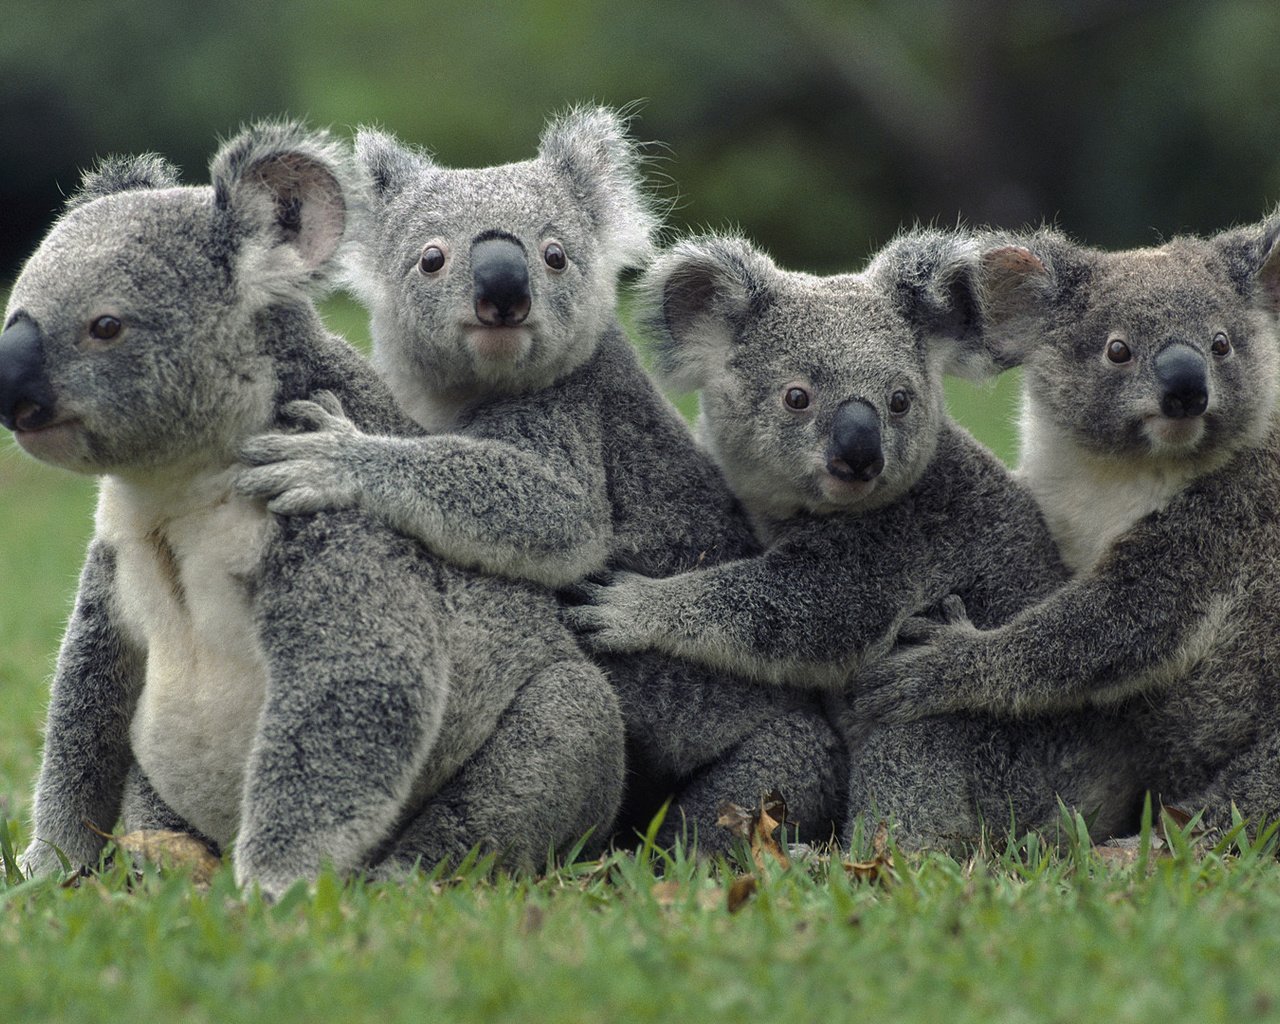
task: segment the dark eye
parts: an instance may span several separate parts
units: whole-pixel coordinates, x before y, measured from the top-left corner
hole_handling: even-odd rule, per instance
[[[893,392],[890,396],[888,406],[891,413],[895,415],[902,415],[909,409],[911,402],[910,395],[904,390],[900,389]]]
[[[106,341],[114,339],[120,332],[122,328],[121,320],[113,316],[106,315],[98,317],[90,324],[89,331],[91,337],[97,340]]]
[[[1223,332],[1217,332],[1214,336],[1211,345],[1211,350],[1214,355],[1220,357],[1225,356],[1231,352],[1232,347],[1228,336]]]
[[[445,253],[438,245],[427,245],[423,251],[419,263],[419,268],[423,274],[432,274],[438,272],[445,264]]]
[[[555,271],[563,271],[567,265],[567,255],[561,244],[553,241],[547,243],[543,251],[544,260],[549,268]]]
[[[794,411],[803,411],[810,405],[810,396],[808,391],[801,387],[793,386],[786,389],[783,396],[784,406]]]
[[[1122,340],[1117,338],[1109,341],[1106,348],[1106,355],[1109,361],[1115,364],[1121,364],[1126,363],[1131,360],[1132,354],[1128,345]]]

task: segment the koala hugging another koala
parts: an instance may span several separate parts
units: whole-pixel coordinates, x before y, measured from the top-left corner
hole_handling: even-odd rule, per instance
[[[607,585],[581,585],[586,603],[569,614],[593,647],[616,652],[654,649],[766,682],[825,690],[846,730],[851,755],[849,817],[872,810],[894,819],[904,845],[946,845],[977,840],[982,820],[1007,821],[1011,804],[1020,824],[1037,826],[1058,820],[1058,796],[1086,811],[1103,810],[1095,826],[1102,833],[1123,827],[1136,798],[1115,716],[1094,712],[1010,721],[976,715],[939,716],[909,727],[871,728],[849,713],[845,693],[856,694],[861,666],[888,650],[908,616],[956,598],[982,626],[995,626],[1058,587],[1067,575],[1030,493],[944,412],[943,372],[984,370],[989,364],[978,327],[976,244],[964,235],[922,230],[902,236],[881,251],[863,273],[823,277],[784,271],[741,238],[714,236],[685,240],[657,260],[643,281],[649,322],[659,340],[658,370],[674,388],[700,390],[702,439],[753,516],[767,547],[761,554],[662,579],[618,571]]]
[[[893,656],[859,681],[858,709],[868,718],[894,723],[962,709],[1017,716],[1090,706],[1111,708],[1130,717],[1124,742],[1133,752],[1140,785],[1165,802],[1200,812],[1209,827],[1231,828],[1237,810],[1255,827],[1280,815],[1280,571],[1280,427],[1276,420],[1280,381],[1280,216],[1207,239],[1179,236],[1161,247],[1109,253],[1078,245],[1054,231],[986,242],[982,271],[987,346],[1003,364],[1025,367],[1021,474],[1035,495],[1074,575],[1066,587],[994,628],[960,622],[937,628],[924,644]]]
[[[374,360],[403,407],[430,434],[413,438],[383,436],[347,422],[334,406],[311,405],[309,434],[270,433],[247,444],[239,487],[284,514],[326,508],[363,507],[452,563],[554,586],[569,585],[606,566],[661,576],[758,551],[747,515],[679,415],[648,378],[616,318],[618,272],[650,258],[656,218],[642,189],[640,155],[616,112],[586,107],[550,122],[533,159],[496,167],[454,170],[378,131],[361,131],[355,147],[372,193],[372,217],[355,250],[351,278],[371,312]],[[618,693],[627,725],[630,789],[624,826],[645,825],[667,795],[677,794],[664,843],[686,823],[696,830],[703,853],[725,847],[730,836],[714,826],[723,800],[754,804],[762,792],[777,786],[787,795],[790,814],[816,837],[829,837],[843,787],[842,744],[814,694],[729,679],[724,672],[654,654],[618,657],[599,657]]]
[[[215,155],[209,187],[180,187],[174,170],[156,157],[109,162],[91,175],[20,274],[12,292],[0,341],[0,419],[29,454],[54,465],[102,477],[95,531],[57,664],[35,799],[33,840],[21,859],[29,872],[97,862],[104,842],[94,829],[165,827],[196,833],[217,849],[234,843],[236,879],[274,896],[329,864],[340,870],[392,874],[482,847],[529,866],[610,825],[620,800],[624,740],[616,698],[600,670],[580,654],[548,589],[454,567],[357,509],[278,519],[233,488],[240,446],[248,437],[289,423],[289,402],[329,389],[362,429],[417,433],[366,361],[322,327],[308,295],[322,283],[364,202],[348,157],[325,136],[270,123],[245,131]]]

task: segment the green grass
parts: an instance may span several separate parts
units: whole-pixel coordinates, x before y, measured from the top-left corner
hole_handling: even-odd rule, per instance
[[[148,870],[137,880],[119,864],[75,887],[17,881],[10,858],[24,844],[48,678],[92,518],[93,483],[40,466],[16,453],[6,438],[0,454],[0,1021],[223,1021],[410,1020],[556,1021],[797,1020],[1149,1022],[1280,1019],[1280,876],[1271,839],[1260,849],[1201,851],[1174,832],[1173,855],[1119,864],[1076,842],[1060,853],[1034,843],[961,862],[948,857],[897,858],[891,884],[857,882],[829,863],[771,870],[754,898],[730,914],[726,892],[735,870],[631,851],[535,879],[489,878],[479,868],[448,884],[426,878],[404,885],[343,884],[329,875],[270,906],[236,890],[225,868],[205,892],[181,875]],[[953,394],[958,412],[984,440],[1010,455],[1011,389]],[[350,335],[361,327],[361,315],[347,302],[329,306],[330,322]]]

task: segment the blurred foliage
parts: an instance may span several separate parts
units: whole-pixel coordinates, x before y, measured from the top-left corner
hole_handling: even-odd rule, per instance
[[[1182,230],[1206,232],[1258,217],[1280,194],[1280,123],[1273,105],[1280,7],[1270,0],[1231,0],[1210,4],[1158,0],[709,0],[696,4],[531,0],[462,4],[393,0],[355,6],[332,0],[162,2],[158,0],[8,0],[0,49],[7,85],[0,93],[0,217],[0,279],[11,277],[85,167],[105,153],[159,150],[201,181],[215,138],[256,117],[290,113],[341,129],[374,121],[460,166],[523,158],[532,153],[543,118],[573,102],[640,103],[636,131],[656,145],[655,178],[676,203],[671,226],[739,226],[790,266],[821,270],[853,267],[901,226],[920,221],[1020,224],[1049,218],[1098,245],[1133,245]]]

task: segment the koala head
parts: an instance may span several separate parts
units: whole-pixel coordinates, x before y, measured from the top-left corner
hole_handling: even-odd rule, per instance
[[[332,262],[345,229],[349,190],[340,150],[326,138],[291,124],[265,124],[245,131],[222,148],[211,163],[211,186],[181,186],[174,169],[156,156],[110,160],[86,176],[82,187],[24,267],[11,293],[0,339],[0,420],[25,451],[44,461],[86,473],[144,473],[184,464],[229,461],[239,437],[270,422],[276,383],[260,327],[268,310],[303,301]]]
[[[1076,245],[1055,231],[1044,230],[1011,244],[993,244],[982,254],[980,278],[986,341],[995,358],[1004,365],[1023,364],[1029,416],[1066,435],[1085,451],[1102,457],[1186,465],[1211,464],[1260,436],[1271,421],[1280,379],[1280,334],[1276,333],[1280,299],[1280,219],[1253,228],[1233,230],[1209,239],[1178,237],[1157,248],[1108,253]]]
[[[657,340],[657,371],[673,389],[700,389],[699,433],[742,501],[757,514],[780,519],[803,509],[818,513],[869,510],[892,502],[918,480],[932,457],[945,417],[941,373],[965,366],[964,353],[976,345],[976,316],[968,279],[976,249],[961,237],[929,230],[902,236],[881,252],[863,273],[823,277],[781,270],[769,257],[738,237],[706,236],[682,241],[657,259],[642,281],[647,324]]]
[[[495,390],[513,392],[545,387],[590,356],[601,332],[615,314],[618,271],[647,259],[657,221],[640,187],[640,157],[621,116],[604,108],[575,110],[548,124],[535,159],[482,169],[449,169],[381,132],[363,129],[357,137],[356,154],[368,180],[374,213],[355,250],[351,282],[371,310],[375,360],[403,406],[411,413],[432,396]]]

